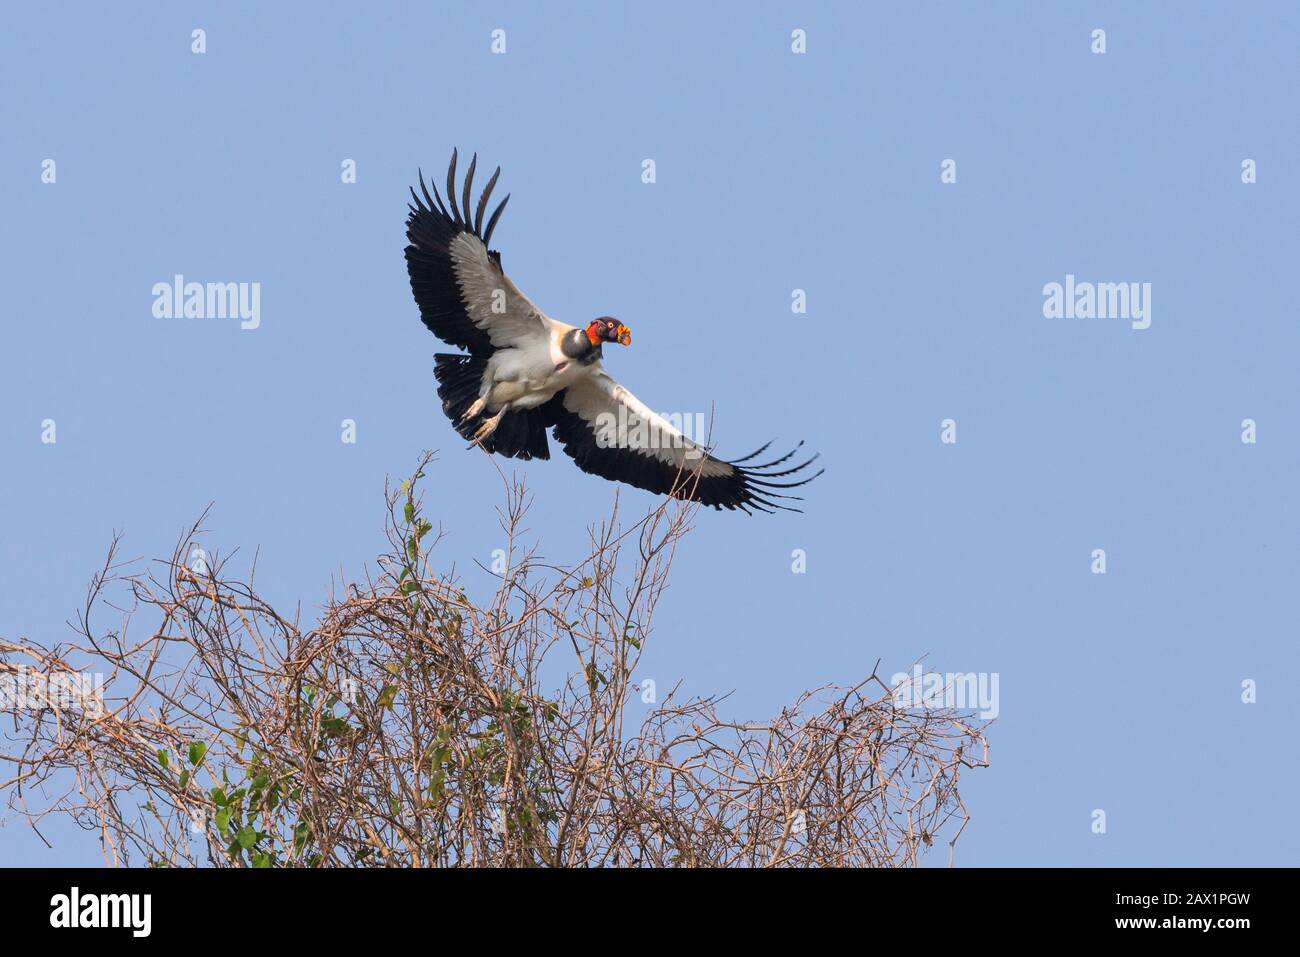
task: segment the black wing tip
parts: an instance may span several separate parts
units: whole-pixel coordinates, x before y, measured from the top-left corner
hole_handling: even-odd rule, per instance
[[[757,512],[771,514],[780,511],[803,514],[803,509],[782,503],[803,500],[802,496],[788,494],[789,490],[806,485],[824,473],[824,468],[811,475],[795,481],[775,481],[800,473],[819,458],[820,452],[789,468],[780,470],[774,468],[786,462],[805,444],[801,440],[792,450],[779,458],[760,465],[739,465],[759,455],[773,443],[768,443],[743,458],[726,461],[733,469],[733,475],[707,478],[694,472],[680,472],[680,480],[669,493],[675,497],[696,502],[716,510],[740,511],[750,514]]]
[[[776,481],[802,472],[820,458],[820,452],[791,467],[783,469],[776,468],[794,457],[805,444],[801,439],[788,453],[772,461],[756,465],[738,465],[755,457],[770,446],[771,442],[745,458],[729,462],[740,479],[740,490],[743,497],[743,504],[770,513],[776,511],[788,511],[802,514],[803,510],[774,500],[803,501],[801,496],[787,494],[788,490],[807,485],[825,472],[824,467],[813,474],[794,481]]]
[[[487,246],[509,199],[509,194],[497,205],[484,226],[484,219],[489,199],[502,171],[499,165],[483,189],[476,205],[472,204],[472,185],[477,165],[477,152],[473,153],[460,189],[460,204],[457,203],[457,167],[459,159],[458,148],[454,147],[448,165],[446,186],[447,198],[445,203],[432,178],[427,184],[421,167],[417,167],[421,197],[412,186],[410,190],[414,205],[409,207],[408,225],[419,216],[429,214],[441,215],[452,228],[474,234]]]

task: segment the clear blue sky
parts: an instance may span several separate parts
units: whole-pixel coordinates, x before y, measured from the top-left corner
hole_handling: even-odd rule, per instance
[[[406,190],[420,167],[441,173],[453,144],[495,167],[513,198],[494,238],[512,278],[552,316],[573,322],[612,313],[636,331],[606,366],[656,410],[715,410],[722,455],[804,436],[826,459],[803,516],[703,515],[678,560],[640,675],[702,694],[731,690],[735,717],[770,715],[808,686],[904,670],[921,654],[937,670],[999,673],[1001,715],[990,731],[993,766],[964,779],[973,820],[957,851],[961,865],[1295,864],[1297,568],[1300,564],[1300,419],[1297,415],[1297,12],[1292,4],[1106,4],[766,5],[658,4],[596,6],[427,4],[290,11],[275,4],[10,5],[0,30],[2,245],[0,634],[58,641],[116,527],[126,531],[125,554],[160,558],[207,502],[215,502],[208,550],[261,547],[259,580],[274,600],[318,608],[333,572],[353,574],[380,549],[383,478],[405,475],[426,446],[444,452],[430,476],[430,507],[449,535],[444,554],[481,590],[498,539],[496,472],[453,435],[435,399],[430,357],[439,347],[419,322],[402,261]],[[530,527],[557,561],[578,556],[585,523],[603,514],[613,487],[559,460],[518,466],[538,496]],[[153,319],[151,287],[179,273],[193,280],[261,282],[261,328]],[[1066,278],[1152,283],[1152,326],[1044,318],[1042,287]],[[97,863],[93,837],[54,826],[52,853],[12,818],[0,830],[0,860],[18,863]],[[792,29],[807,30],[807,55],[790,53]],[[957,420],[957,445],[940,443],[942,419]],[[791,314],[792,289],[807,290],[808,314]],[[1090,573],[1092,549],[1106,549],[1107,575]],[[357,160],[358,183],[340,183],[340,162]],[[807,550],[807,574],[791,574],[791,550]],[[1258,704],[1240,702],[1242,680],[1258,681]],[[207,30],[207,54],[191,54],[192,29]],[[1258,421],[1258,443],[1241,443],[1242,419]],[[1108,834],[1091,833],[1092,809],[1106,809]],[[957,184],[939,182],[944,159],[957,160]],[[340,442],[342,419],[357,421],[356,445]],[[45,418],[57,420],[57,445],[40,443]],[[57,184],[40,182],[43,159],[57,160]],[[1241,184],[1244,158],[1258,162],[1258,183]],[[1106,29],[1107,53],[1089,52],[1094,28]],[[507,54],[490,53],[493,29],[506,30]],[[643,159],[657,161],[657,184],[640,182]]]

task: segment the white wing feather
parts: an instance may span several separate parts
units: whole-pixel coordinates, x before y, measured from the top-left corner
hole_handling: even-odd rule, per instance
[[[479,238],[470,232],[461,232],[449,245],[452,264],[461,293],[461,298],[474,325],[486,332],[493,345],[498,348],[535,346],[543,342],[549,343],[552,327],[557,324],[544,314],[489,258],[487,248]]]
[[[735,473],[733,466],[708,454],[707,450],[687,437],[667,419],[652,410],[616,381],[597,364],[589,375],[573,383],[564,391],[563,406],[591,425],[599,447],[631,450],[678,468],[688,475],[698,471],[702,478],[729,476]]]

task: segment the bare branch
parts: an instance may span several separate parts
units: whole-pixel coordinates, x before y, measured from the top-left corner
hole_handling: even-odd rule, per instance
[[[724,714],[721,697],[678,701],[670,691],[637,728],[626,728],[628,705],[641,689],[633,680],[676,551],[694,516],[692,506],[669,499],[632,524],[620,523],[617,500],[610,518],[591,527],[587,557],[563,567],[545,562],[523,538],[530,499],[523,485],[506,478],[501,520],[506,546],[495,595],[477,603],[454,577],[431,568],[442,535],[424,516],[418,484],[433,457],[426,455],[412,478],[386,493],[388,550],[362,581],[347,584],[309,629],[273,608],[254,587],[255,563],[241,576],[232,557],[208,556],[197,548],[206,511],[162,562],[119,562],[116,536],[73,624],[74,641],[49,648],[25,639],[0,641],[0,715],[4,715],[0,793],[34,829],[49,815],[64,815],[99,836],[109,863],[196,866],[915,866],[941,834],[952,848],[969,818],[957,789],[962,770],[987,765],[988,747],[978,723],[956,711],[901,709],[875,672],[851,687],[810,690],[768,722],[738,722]]]

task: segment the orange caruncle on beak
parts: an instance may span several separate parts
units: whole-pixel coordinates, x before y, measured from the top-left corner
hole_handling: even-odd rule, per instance
[[[620,324],[618,328],[618,342],[624,346],[629,346],[631,342],[631,330],[624,325]]]

